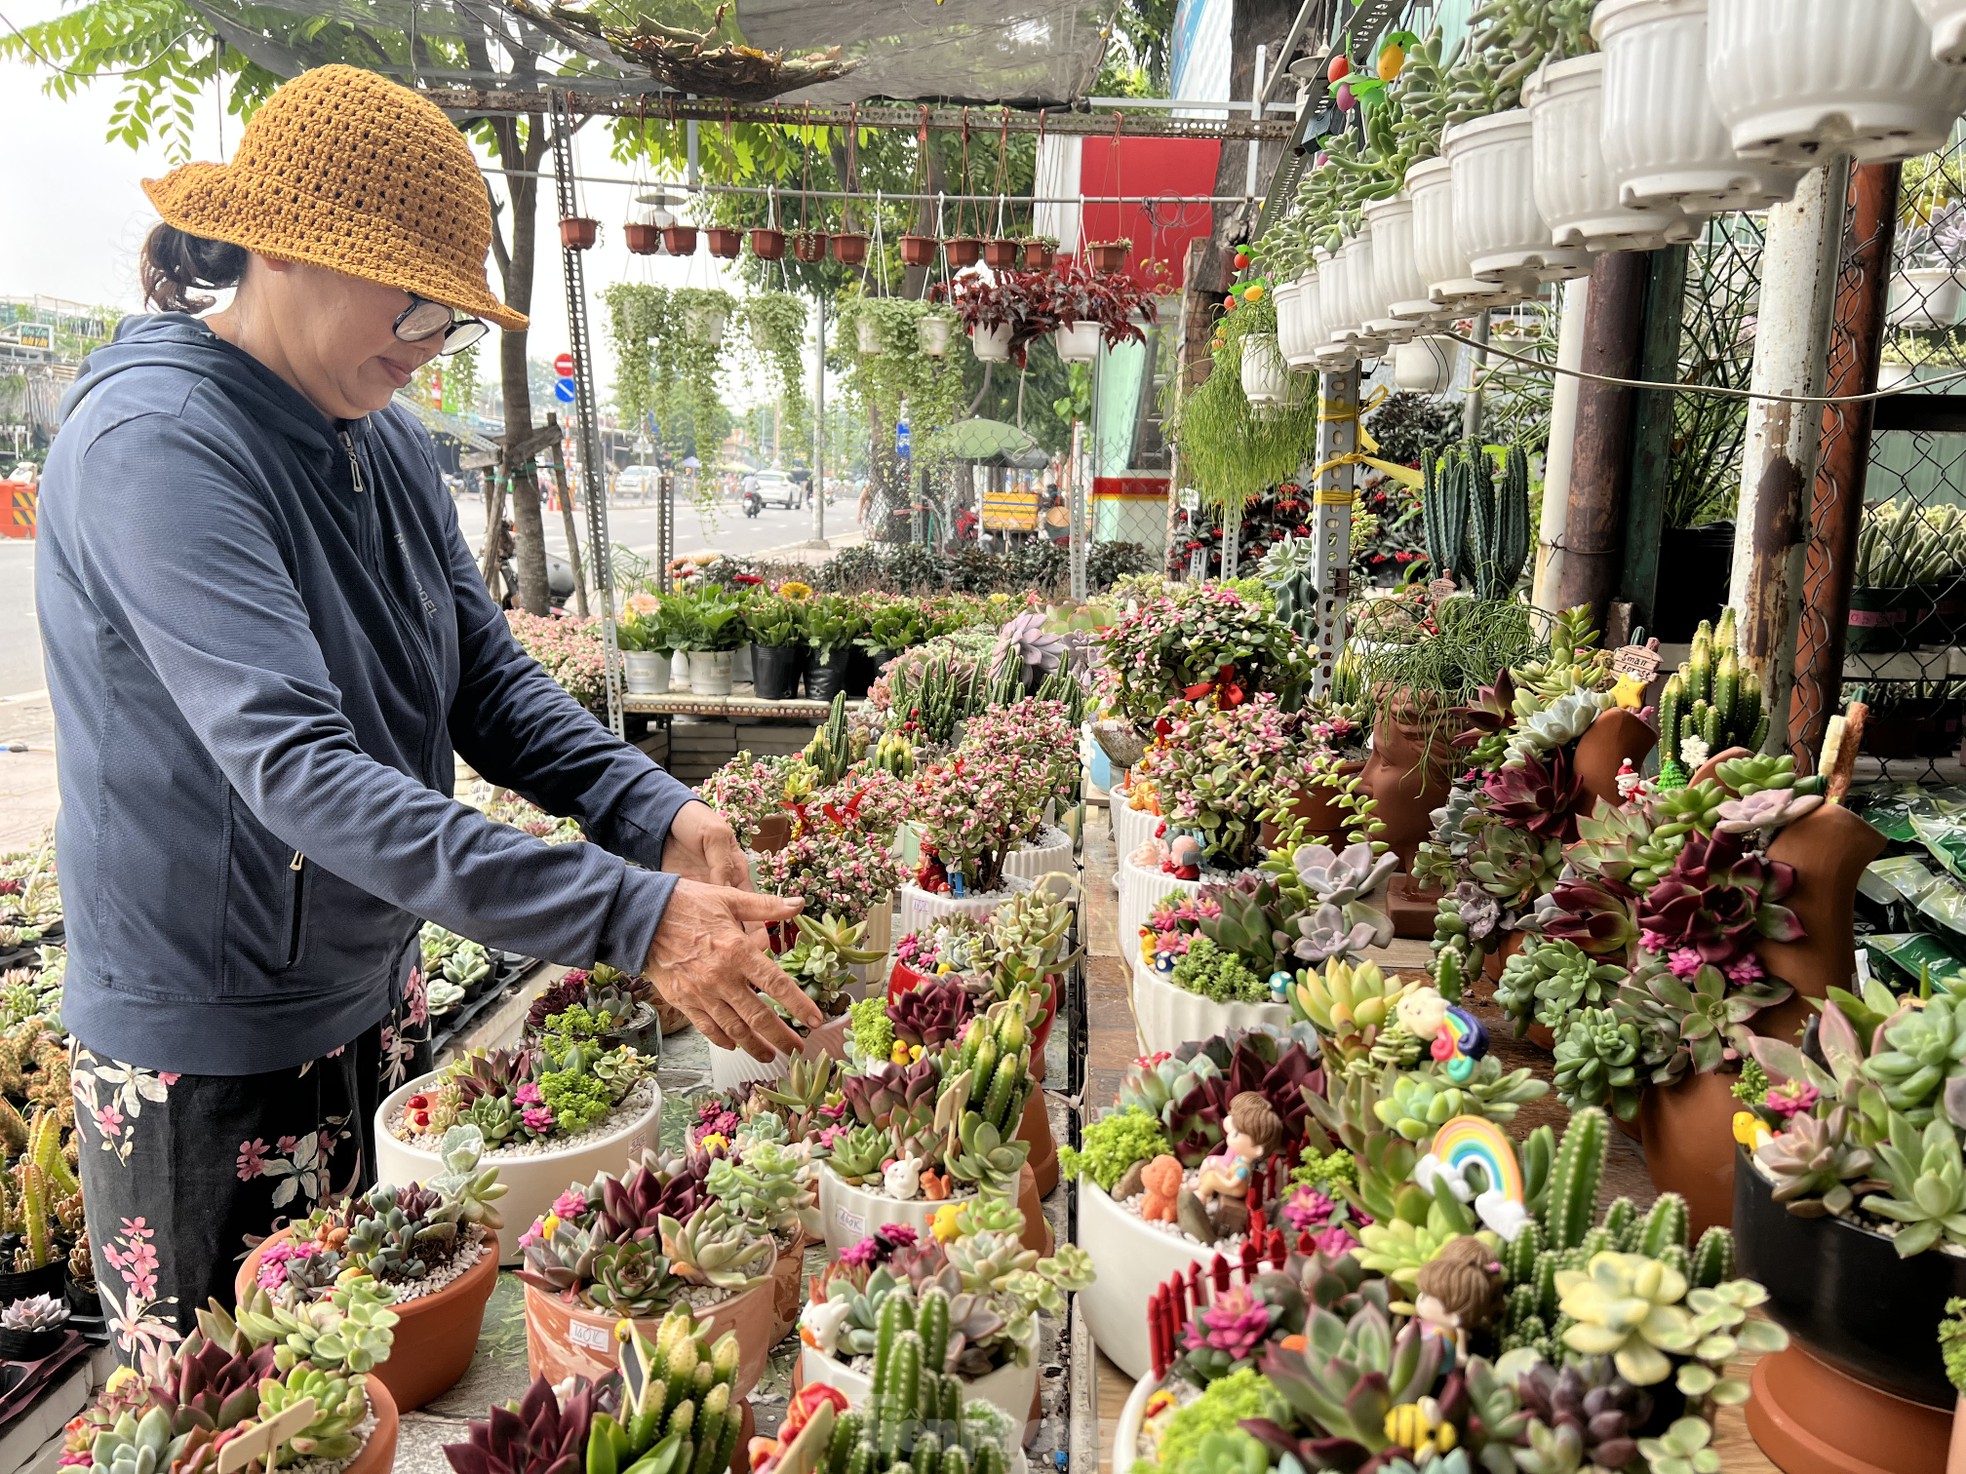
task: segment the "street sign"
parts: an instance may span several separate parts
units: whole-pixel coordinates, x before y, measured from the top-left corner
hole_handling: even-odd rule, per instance
[[[554,388],[555,399],[562,403],[573,404],[576,398],[576,391],[574,379],[567,377],[557,379]]]
[[[569,353],[563,352],[557,356],[553,362],[553,368],[556,376],[563,379],[573,377],[575,366],[573,356]]]
[[[896,434],[896,453],[898,457],[907,458],[911,452],[911,444],[910,427],[905,420],[897,423]]]

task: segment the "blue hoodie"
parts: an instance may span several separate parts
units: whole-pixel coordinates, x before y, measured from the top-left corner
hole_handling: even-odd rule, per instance
[[[421,427],[398,406],[354,422],[334,423],[259,362],[182,314],[127,319],[77,379],[41,483],[37,597],[57,732],[61,808],[56,836],[68,947],[64,1023],[92,1052],[165,1072],[240,1075],[295,1067],[352,1041],[401,1000],[423,917],[497,947],[584,966],[598,959],[639,972],[675,881],[657,867],[671,821],[692,793],[606,730],[521,651],[484,587]],[[486,778],[585,825],[594,842],[549,846],[451,799],[454,750]]]

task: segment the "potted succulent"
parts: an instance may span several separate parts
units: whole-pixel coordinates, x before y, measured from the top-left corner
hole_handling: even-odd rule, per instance
[[[1022,240],[1022,269],[1033,271],[1044,271],[1052,267],[1058,244],[1057,237],[1046,235],[1031,235]]]
[[[628,596],[616,625],[617,641],[623,655],[626,688],[629,694],[663,694],[669,691],[674,646],[661,595],[638,591]]]
[[[974,235],[959,235],[944,240],[942,244],[947,267],[952,272],[958,272],[977,264],[981,256],[983,242]]]
[[[800,764],[796,757],[758,759],[746,749],[698,786],[697,794],[729,822],[740,845],[762,855],[781,849],[792,839],[792,819],[788,792],[794,780],[790,769]]]
[[[756,1133],[756,1123],[741,1123],[731,1138],[732,1155],[717,1157],[711,1164],[707,1185],[710,1193],[753,1228],[770,1234],[777,1255],[773,1270],[773,1343],[780,1341],[796,1326],[802,1304],[804,1248],[821,1240],[822,1225],[812,1165],[782,1142]],[[762,1121],[776,1123],[776,1118],[766,1115]]]
[[[661,237],[666,250],[671,256],[686,257],[694,254],[697,243],[697,226],[676,223],[661,227]]]
[[[651,222],[630,221],[623,225],[625,243],[632,254],[641,255],[653,255],[658,253],[662,245],[662,233],[660,228]]]
[[[712,225],[705,227],[703,231],[706,247],[710,255],[725,259],[735,259],[739,253],[743,232],[736,227]]]
[[[707,1184],[715,1152],[699,1148],[686,1156],[647,1153],[624,1171],[565,1189],[526,1233],[523,1265],[529,1369],[556,1382],[568,1376],[605,1376],[616,1324],[625,1319],[646,1335],[674,1308],[685,1308],[707,1321],[710,1333],[734,1332],[743,1351],[733,1380],[736,1394],[747,1395],[762,1373],[771,1343],[774,1248],[770,1231],[748,1222],[728,1204],[711,1196]]]
[[[867,932],[866,924],[845,921],[829,915],[800,914],[795,920],[798,941],[778,958],[778,964],[819,1008],[826,1021],[806,1035],[801,1025],[787,1017],[788,1025],[803,1036],[803,1052],[808,1056],[822,1053],[844,1058],[849,992],[860,981],[852,967],[885,961],[886,949],[870,950],[861,945]],[[709,1045],[711,1085],[721,1090],[752,1080],[769,1080],[781,1077],[789,1062],[783,1058],[760,1062],[741,1050],[724,1048],[711,1041]],[[772,999],[772,1007],[784,1017],[784,1010]]]
[[[598,239],[600,226],[598,220],[587,217],[566,217],[559,221],[560,237],[564,248],[574,250],[586,250],[592,248]]]
[[[504,1223],[492,1203],[505,1193],[494,1169],[480,1167],[484,1138],[475,1126],[458,1125],[445,1132],[442,1175],[400,1188],[386,1183],[321,1209],[256,1245],[238,1272],[236,1290],[242,1307],[262,1292],[272,1306],[299,1311],[325,1301],[345,1273],[363,1274],[391,1292],[396,1325],[389,1357],[373,1369],[402,1413],[420,1408],[458,1383],[474,1355],[479,1329],[497,1274],[496,1232]]]
[[[409,1082],[382,1101],[374,1122],[378,1177],[390,1182],[427,1182],[442,1173],[444,1137],[453,1124],[475,1124],[484,1135],[486,1165],[495,1168],[508,1196],[500,1238],[500,1262],[516,1262],[522,1228],[543,1214],[570,1178],[608,1169],[633,1158],[651,1143],[662,1098],[644,1057],[620,1039],[643,1028],[641,1007],[616,987],[591,977],[580,998],[536,1028],[529,1024],[518,1048],[467,1055],[433,1074]]]
[[[67,1264],[76,1245],[84,1243],[81,1187],[75,1171],[66,1159],[57,1109],[38,1105],[25,1119],[8,1104],[3,1107],[21,1149],[8,1153],[7,1169],[0,1176],[0,1266],[0,1306],[48,1295],[62,1297]]]
[[[1114,272],[1122,269],[1132,246],[1131,239],[1117,238],[1111,240],[1092,242],[1085,245],[1085,256],[1094,271],[1103,272]]]
[[[858,947],[885,956],[892,936],[892,898],[901,873],[891,853],[897,819],[889,804],[906,797],[907,788],[884,775],[827,787],[807,788],[799,798],[786,800],[792,819],[791,833],[782,847],[759,856],[754,864],[754,884],[763,892],[805,899],[807,912],[867,925]]]
[[[1036,810],[1029,815],[1028,824],[1003,859],[1005,874],[1036,883],[1051,874],[1072,876],[1076,869],[1073,839],[1050,820],[1076,803],[1081,785],[1081,763],[1074,740],[1075,726],[1064,702],[1029,696],[1013,705],[991,708],[968,720],[963,744],[1007,755],[1020,769],[1041,773],[1042,790]]]
[[[749,232],[751,250],[758,259],[768,261],[778,261],[783,259],[786,244],[784,232],[775,225],[761,227],[752,227]]]
[[[826,259],[828,248],[828,236],[825,231],[803,228],[792,232],[790,244],[794,256],[800,263],[809,265],[821,263]]]
[[[43,1293],[0,1305],[0,1362],[29,1363],[43,1360],[58,1350],[66,1338],[71,1312],[65,1298]]]
[[[1051,755],[1017,751],[997,751],[966,739],[953,755],[918,772],[914,781],[915,804],[911,816],[921,835],[921,862],[911,882],[901,888],[902,930],[914,930],[934,917],[958,911],[984,917],[1013,895],[1030,888],[1031,881],[1006,873],[1008,855],[1040,821],[1049,789]]]
[[[933,264],[940,239],[932,235],[905,233],[898,238],[898,251],[904,266],[910,268],[925,268]]]

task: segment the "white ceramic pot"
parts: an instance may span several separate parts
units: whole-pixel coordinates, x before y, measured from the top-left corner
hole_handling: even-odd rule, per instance
[[[1372,327],[1375,320],[1385,319],[1387,304],[1380,299],[1375,283],[1371,240],[1368,232],[1361,231],[1342,250],[1348,261],[1344,275],[1351,327],[1349,340],[1364,356],[1375,357],[1384,352],[1388,341]]]
[[[1931,34],[1931,53],[1935,60],[1950,65],[1966,65],[1966,0],[1914,0]]]
[[[671,661],[670,690],[675,691],[687,692],[690,684],[689,652],[680,650],[672,654]]]
[[[1115,1470],[1130,1470],[1140,1457],[1140,1435],[1145,1419],[1146,1404],[1162,1384],[1162,1379],[1153,1378],[1151,1364],[1146,1374],[1141,1376],[1128,1396],[1117,1422],[1109,1467]]]
[[[913,1228],[923,1240],[932,1232],[932,1221],[937,1212],[951,1201],[961,1203],[975,1195],[969,1192],[938,1201],[921,1197],[903,1201],[845,1182],[830,1166],[822,1162],[817,1169],[818,1196],[826,1245],[834,1254],[855,1244],[885,1225],[900,1224]]]
[[[1061,360],[1068,363],[1092,363],[1100,345],[1102,329],[1097,322],[1079,322],[1058,328],[1054,336],[1054,344]]]
[[[1036,841],[1020,844],[1005,857],[1005,874],[1034,883],[1051,874],[1073,875],[1076,870],[1072,837],[1062,829],[1051,827],[1043,831]]]
[[[1175,894],[1192,894],[1200,890],[1201,882],[1182,880],[1161,871],[1137,864],[1130,855],[1122,854],[1118,868],[1120,880],[1116,924],[1120,955],[1129,958],[1138,957],[1141,927],[1155,908],[1166,898]]]
[[[1759,208],[1791,198],[1800,180],[1800,170],[1750,163],[1738,157],[1706,87],[1708,0],[1598,0],[1591,28],[1605,61],[1599,141],[1607,164],[1618,183],[1620,201],[1629,206],[1674,206],[1690,216]]]
[[[660,1145],[661,1090],[657,1087],[646,1110],[624,1118],[614,1129],[571,1148],[532,1154],[487,1152],[483,1164],[496,1169],[507,1190],[499,1204],[505,1225],[499,1232],[500,1263],[514,1264],[522,1257],[518,1239],[549,1210],[554,1200],[572,1184],[586,1184],[601,1172],[618,1173],[637,1161],[645,1149]],[[378,1108],[372,1127],[378,1180],[400,1184],[426,1182],[444,1170],[439,1154],[396,1138],[386,1127],[411,1096],[435,1084],[439,1077],[433,1073],[410,1082],[389,1095]]]
[[[886,351],[877,322],[864,318],[856,324],[857,347],[860,356],[880,356]]]
[[[1189,1041],[1206,1039],[1237,1029],[1253,1029],[1276,1033],[1287,1033],[1292,1019],[1288,1004],[1219,1003],[1180,988],[1168,977],[1143,961],[1141,945],[1136,941],[1132,961],[1132,999],[1136,1030],[1142,1053],[1173,1052]]]
[[[1242,389],[1252,408],[1260,412],[1281,407],[1289,397],[1289,373],[1275,335],[1251,333],[1241,340],[1240,379]]]
[[[671,659],[657,652],[637,651],[623,651],[622,655],[625,673],[626,689],[629,694],[645,695],[666,694],[670,688]]]
[[[713,697],[730,695],[733,683],[733,651],[691,651],[690,656],[690,694],[698,696]]]
[[[873,904],[864,920],[866,928],[860,943],[862,950],[878,951],[881,955],[875,962],[848,965],[863,986],[884,985],[889,968],[888,954],[892,951],[895,912],[893,897],[887,897]]]
[[[1295,280],[1279,284],[1272,288],[1271,299],[1275,306],[1277,317],[1277,347],[1287,369],[1298,329],[1297,302],[1300,288]]]
[[[1513,304],[1519,295],[1490,283],[1476,282],[1469,269],[1467,257],[1459,250],[1455,237],[1451,165],[1442,157],[1413,164],[1406,176],[1407,193],[1413,204],[1413,233],[1416,270],[1426,286],[1432,313],[1439,319],[1450,319],[1460,312]]]
[[[1007,326],[995,328],[973,330],[971,334],[972,353],[980,362],[1006,362],[1010,356],[1010,332]]]
[[[945,317],[932,315],[921,318],[917,323],[918,349],[924,356],[941,357],[947,354],[951,333],[951,322]]]
[[[721,343],[726,323],[726,314],[722,307],[706,303],[700,303],[686,309],[686,328],[692,340],[709,347],[716,347]]]
[[[904,935],[930,925],[939,917],[960,914],[986,920],[1002,902],[1030,888],[1030,881],[1005,874],[999,890],[988,895],[959,897],[925,891],[911,884],[903,885],[899,893],[899,932]]]
[[[1321,286],[1316,269],[1307,269],[1297,282],[1299,290],[1297,300],[1298,328],[1294,352],[1287,354],[1287,361],[1294,372],[1315,369],[1315,353],[1322,340],[1323,315],[1321,301]]]
[[[1312,348],[1313,361],[1321,369],[1343,368],[1356,360],[1357,354],[1350,341],[1350,331],[1354,326],[1349,317],[1350,300],[1344,252],[1333,253],[1320,250],[1315,252],[1318,301],[1317,333]]]
[[[1030,1417],[1040,1372],[1036,1350],[1037,1331],[1034,1323],[1025,1351],[1027,1364],[1020,1367],[1015,1361],[982,1376],[960,1378],[965,1402],[985,1401],[1008,1415],[1021,1436]],[[804,1383],[824,1382],[840,1391],[854,1408],[864,1408],[871,1394],[871,1375],[853,1369],[850,1365],[811,1346],[800,1343],[801,1375]]]
[[[1117,1204],[1089,1178],[1080,1177],[1078,1241],[1093,1260],[1097,1274],[1093,1284],[1079,1293],[1079,1303],[1096,1344],[1130,1377],[1139,1378],[1151,1371],[1151,1350],[1148,1337],[1147,1314],[1150,1295],[1175,1272],[1185,1273],[1191,1264],[1209,1265],[1217,1250],[1165,1232]]]
[[[1545,64],[1523,89],[1523,103],[1532,120],[1535,201],[1556,245],[1593,251],[1648,250],[1696,238],[1701,226],[1674,206],[1628,207],[1621,203],[1618,182],[1606,160],[1600,139],[1605,61],[1600,53]]]
[[[1962,300],[1962,284],[1956,266],[1902,269],[1891,278],[1887,319],[1891,326],[1904,329],[1949,329],[1958,321]]]
[[[1467,257],[1473,278],[1533,294],[1541,283],[1585,274],[1589,269],[1589,252],[1552,244],[1552,231],[1538,210],[1533,186],[1534,166],[1533,124],[1526,110],[1515,108],[1450,127],[1443,135],[1442,150],[1451,167],[1451,191],[1456,249]]]
[[[784,1077],[790,1066],[790,1057],[760,1062],[741,1050],[727,1049],[705,1040],[710,1056],[710,1083],[715,1089],[722,1090],[755,1081],[775,1081]],[[836,1060],[844,1060],[846,1055],[845,1043],[851,1019],[843,1015],[814,1029],[803,1040],[802,1056],[809,1058],[828,1056]]]
[[[1160,815],[1142,810],[1135,809],[1121,796],[1112,808],[1115,856],[1123,858],[1131,854],[1155,835],[1162,822]]]
[[[1413,208],[1411,198],[1403,193],[1387,199],[1368,202],[1362,210],[1372,246],[1371,257],[1374,294],[1379,304],[1378,315],[1367,325],[1390,343],[1405,343],[1422,329],[1422,324],[1431,320],[1436,310],[1426,295],[1426,283],[1420,278],[1414,252]]]
[[[1706,74],[1709,92],[1737,153],[1745,159],[1792,166],[1813,166],[1832,153],[1848,153],[1860,163],[1905,159],[1942,147],[1966,104],[1966,73],[1933,60],[1931,32],[1912,0],[1710,0]]]
[[[1446,392],[1453,380],[1460,345],[1457,340],[1436,336],[1417,337],[1397,347],[1394,358],[1394,377],[1399,389],[1429,395],[1438,395]]]

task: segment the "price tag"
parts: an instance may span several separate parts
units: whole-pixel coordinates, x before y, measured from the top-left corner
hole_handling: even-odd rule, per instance
[[[866,1224],[864,1215],[852,1211],[844,1207],[838,1207],[835,1211],[835,1221],[842,1230],[857,1236],[865,1236]]]
[[[1632,678],[1642,683],[1648,683],[1656,676],[1661,664],[1661,657],[1654,642],[1647,645],[1625,645],[1616,650],[1613,655],[1612,668],[1617,674]]]
[[[611,1349],[612,1343],[611,1331],[606,1327],[590,1325],[576,1320],[570,1320],[568,1327],[568,1338],[574,1345],[605,1352]]]
[[[1199,510],[1199,491],[1195,488],[1182,488],[1179,493],[1179,505],[1184,511],[1193,512]]]

